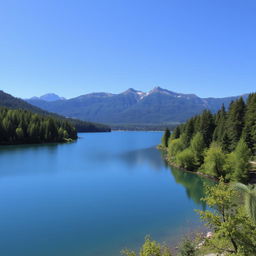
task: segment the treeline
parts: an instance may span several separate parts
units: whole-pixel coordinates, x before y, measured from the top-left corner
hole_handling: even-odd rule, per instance
[[[41,115],[36,114],[25,110],[14,110],[6,108],[0,107],[0,144],[4,145],[7,144],[39,143],[54,142],[62,142],[77,139],[77,132],[75,128],[69,122]]]
[[[250,94],[246,102],[241,98],[231,103],[227,112],[224,106],[214,115],[210,111],[206,110],[201,114],[190,119],[185,123],[176,127],[171,135],[167,129],[162,139],[162,147],[166,148],[168,160],[178,166],[191,171],[199,171],[215,177],[224,177],[226,181],[234,180],[232,181],[248,182],[250,165],[249,160],[256,152],[256,93]]]
[[[180,123],[169,123],[167,124],[110,124],[111,128],[114,130],[134,131],[163,131],[167,128],[171,130],[175,129],[175,127]]]

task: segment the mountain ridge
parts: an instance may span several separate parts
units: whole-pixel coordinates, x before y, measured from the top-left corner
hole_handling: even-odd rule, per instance
[[[40,108],[66,116],[94,122],[101,122],[109,124],[154,123],[156,124],[167,123],[183,122],[192,116],[199,113],[205,109],[209,109],[212,111],[217,111],[223,103],[227,107],[231,101],[236,99],[242,96],[246,99],[247,95],[235,96],[220,98],[215,98],[211,97],[207,98],[201,98],[194,94],[187,94],[174,92],[160,87],[154,87],[151,91],[145,92],[130,88],[123,92],[117,94],[104,92],[91,93],[78,96],[70,99],[47,102],[43,100],[39,100],[31,99],[26,101]]]

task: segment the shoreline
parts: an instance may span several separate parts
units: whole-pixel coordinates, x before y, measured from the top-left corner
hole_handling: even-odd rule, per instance
[[[184,168],[179,166],[175,163],[171,161],[165,156],[164,155],[164,159],[170,167],[172,166],[179,169],[179,170],[190,173],[205,177],[206,178],[213,180],[217,182],[219,181],[219,178],[203,173],[199,171],[193,172],[195,171],[190,171]],[[256,184],[256,172],[250,171],[249,172],[249,176],[248,184]],[[160,151],[166,155],[167,152],[165,148],[164,149],[162,145],[157,145],[156,148]]]

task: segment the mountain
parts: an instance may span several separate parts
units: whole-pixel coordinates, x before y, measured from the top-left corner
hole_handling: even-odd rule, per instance
[[[34,106],[23,100],[15,97],[0,90],[0,107],[5,107],[13,109],[19,109],[26,110],[39,114],[47,116],[51,116],[58,119],[62,120],[66,120],[70,122],[71,124],[75,126],[78,132],[97,132],[110,131],[110,127],[102,124],[98,124],[90,122],[83,121],[75,119],[67,118],[63,116],[53,113],[51,113],[38,107]]]
[[[52,93],[48,93],[48,94],[43,95],[39,97],[35,97],[37,96],[31,98],[30,100],[41,100],[49,102],[60,100],[65,100],[65,98],[63,97],[61,97],[56,94]]]
[[[193,94],[185,94],[173,92],[159,87],[156,87],[148,92],[139,91],[131,88],[120,94],[104,93],[92,93],[66,100],[61,100],[50,102],[40,99],[31,99],[27,101],[31,104],[46,110],[70,117],[97,122],[107,123],[112,125],[121,124],[157,124],[178,123],[183,122],[192,116],[199,113],[205,109],[209,109],[215,112],[223,103],[227,106],[230,102],[239,97],[215,98],[201,98]]]

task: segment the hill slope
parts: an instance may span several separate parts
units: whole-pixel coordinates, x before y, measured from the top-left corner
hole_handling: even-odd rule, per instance
[[[52,116],[59,119],[68,121],[73,124],[76,128],[78,132],[95,132],[110,131],[110,127],[101,124],[97,124],[74,119],[66,118],[62,116],[52,113],[46,112],[48,111],[43,110],[38,107],[34,106],[23,100],[15,97],[2,91],[0,91],[0,106],[9,108],[14,109],[19,109],[26,110],[39,114],[43,115]]]

